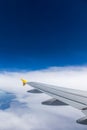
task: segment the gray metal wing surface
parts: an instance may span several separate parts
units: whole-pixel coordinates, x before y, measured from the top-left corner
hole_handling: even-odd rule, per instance
[[[59,100],[67,104],[71,105],[71,106],[76,108],[80,110],[87,116],[87,92],[84,91],[71,89],[57,86],[53,85],[46,84],[37,82],[27,82],[27,84],[47,94],[53,97],[54,98]],[[86,122],[85,124],[87,124],[87,118],[86,116],[85,118],[83,118],[79,120],[76,121],[83,124],[85,123],[83,122]]]

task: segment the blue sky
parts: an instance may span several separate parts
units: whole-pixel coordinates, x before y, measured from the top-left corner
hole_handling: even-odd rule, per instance
[[[86,65],[87,63],[87,4],[86,0],[48,0],[40,1],[42,0],[34,1],[36,0],[31,1],[23,0],[12,0],[14,1],[8,0],[10,1],[2,0],[4,1],[0,1],[0,70],[17,70],[21,69],[26,70],[30,70],[47,68],[50,66],[71,66]]]

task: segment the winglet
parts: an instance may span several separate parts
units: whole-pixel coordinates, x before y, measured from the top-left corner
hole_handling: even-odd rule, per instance
[[[23,83],[23,87],[24,86],[27,84],[27,80],[23,79],[21,79]]]

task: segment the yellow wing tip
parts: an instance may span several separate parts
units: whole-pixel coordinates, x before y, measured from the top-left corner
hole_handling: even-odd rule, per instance
[[[27,80],[21,78],[21,80],[23,84],[23,86],[27,84]]]

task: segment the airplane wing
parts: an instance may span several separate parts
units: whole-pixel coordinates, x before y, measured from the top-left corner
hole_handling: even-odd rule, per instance
[[[27,84],[42,92],[43,92],[53,97],[53,98],[63,102],[72,106],[73,107],[74,107],[82,111],[86,116],[86,117],[82,118],[76,121],[79,123],[82,124],[87,124],[87,97],[87,92],[79,90],[77,90],[66,88],[61,87],[47,84],[36,82],[27,82],[26,80],[22,79],[23,85]]]

